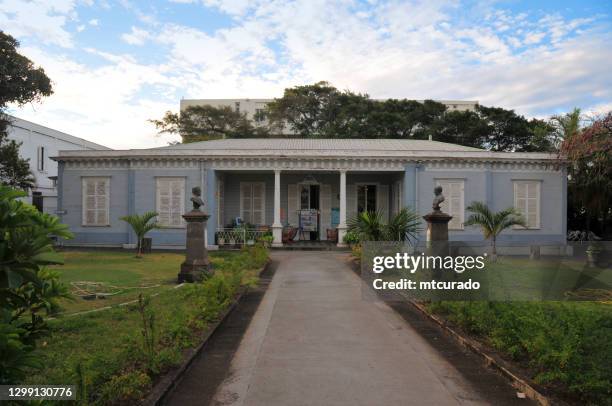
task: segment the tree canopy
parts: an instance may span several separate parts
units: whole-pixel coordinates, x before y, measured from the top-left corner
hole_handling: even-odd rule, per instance
[[[551,123],[536,119],[529,120],[513,111],[497,107],[477,106],[474,111],[462,111],[448,110],[444,104],[431,100],[420,101],[404,99],[391,99],[381,100],[371,99],[367,94],[355,93],[349,90],[339,90],[327,82],[320,82],[310,85],[303,85],[285,89],[283,96],[270,102],[264,111],[251,119],[229,107],[191,106],[178,113],[167,112],[161,120],[151,120],[161,133],[173,133],[181,135],[183,143],[217,138],[282,137],[289,136],[305,138],[372,138],[429,139],[497,151],[552,151],[556,148],[555,137],[559,129]]]
[[[209,140],[223,138],[248,138],[258,136],[267,136],[267,131],[258,129],[247,117],[245,113],[241,113],[228,106],[216,107],[208,105],[200,105],[196,106],[190,106],[179,113],[175,113],[167,111],[161,120],[150,120],[156,127],[160,133],[179,134],[185,143]]]
[[[30,170],[28,161],[19,156],[19,143],[8,139],[7,130],[10,121],[5,112],[7,105],[11,103],[16,103],[20,105],[30,102],[39,100],[44,96],[52,94],[51,82],[42,68],[34,66],[33,62],[16,51],[20,43],[11,36],[0,30],[0,184],[8,185],[22,189],[27,189],[32,187],[34,180]]]

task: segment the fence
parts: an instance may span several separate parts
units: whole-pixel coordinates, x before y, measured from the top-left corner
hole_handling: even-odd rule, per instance
[[[223,246],[248,245],[252,245],[259,240],[265,235],[267,235],[271,232],[265,230],[261,230],[242,228],[223,228],[216,231],[216,240],[218,245]]]

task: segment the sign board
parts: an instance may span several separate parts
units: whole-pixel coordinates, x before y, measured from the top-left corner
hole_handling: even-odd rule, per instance
[[[314,231],[318,230],[318,210],[307,209],[309,210],[300,210],[299,213],[300,225],[300,229],[305,232]]]

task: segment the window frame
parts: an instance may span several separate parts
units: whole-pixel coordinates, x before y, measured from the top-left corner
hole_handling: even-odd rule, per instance
[[[37,168],[38,172],[45,173],[45,147],[43,146],[38,146],[37,149]]]
[[[110,190],[111,176],[81,176],[82,210],[81,227],[110,227],[110,198],[111,200]],[[102,179],[106,181],[105,186],[106,208],[105,206],[106,216],[106,223],[102,224],[90,224],[86,222],[88,209],[87,204],[87,192],[86,182],[94,180],[94,181],[98,181],[102,180]],[[96,211],[99,209],[91,209]],[[96,193],[94,196],[98,196]]]
[[[376,207],[375,211],[378,211],[380,203],[378,198],[378,194],[381,185],[380,182],[355,182],[355,199],[356,215],[360,214],[359,209],[359,186],[366,186],[366,191],[365,202],[367,206],[367,200],[368,196],[367,189],[368,186],[375,186],[375,190],[374,197]]]
[[[186,227],[185,221],[182,216],[185,214],[185,183],[186,185],[185,177],[177,176],[160,176],[155,178],[155,211],[158,213],[157,220],[159,226],[164,229],[181,229]],[[181,186],[180,201],[180,224],[165,224],[161,223],[160,218],[161,211],[160,208],[160,197],[161,199],[160,190],[160,181],[179,181],[183,184]],[[169,210],[169,219],[172,214],[172,210]],[[171,194],[169,198],[172,198]],[[170,186],[170,190],[172,189]]]
[[[528,188],[527,186],[525,190],[526,195],[525,200],[526,200],[525,207],[528,213],[521,213],[526,221],[528,223],[529,211],[528,210],[528,200],[533,198],[536,202],[536,225],[532,228],[527,223],[527,227],[518,226],[518,225],[513,226],[514,230],[541,230],[541,186],[542,182],[541,180],[527,179],[513,179],[513,207],[520,212],[518,205],[518,196],[517,189],[518,185],[523,184],[527,185],[533,183],[536,187],[535,198],[529,197]]]
[[[443,205],[446,203],[449,207],[447,213],[454,217],[449,223],[449,231],[465,231],[465,182],[465,178],[435,178],[435,186],[442,186],[443,190],[442,194],[445,198],[445,201],[441,204]],[[451,204],[450,188],[444,186],[452,183],[457,183],[461,184],[461,198],[460,196],[461,206],[459,211],[460,215],[458,227],[451,226],[455,217],[452,211]],[[444,183],[445,185],[441,184]]]

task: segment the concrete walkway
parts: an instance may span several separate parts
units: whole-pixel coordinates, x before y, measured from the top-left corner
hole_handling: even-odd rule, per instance
[[[285,252],[272,254],[279,263],[275,276],[249,326],[232,361],[228,376],[215,393],[213,404],[222,405],[386,405],[531,404],[525,400],[519,400],[510,386],[502,383],[492,390],[483,391],[467,379],[437,350],[403,319],[385,304],[362,300],[361,281],[348,266],[346,253],[334,252]],[[482,368],[483,375],[493,374],[478,365],[473,368]],[[491,398],[491,393],[500,393],[499,397]]]

